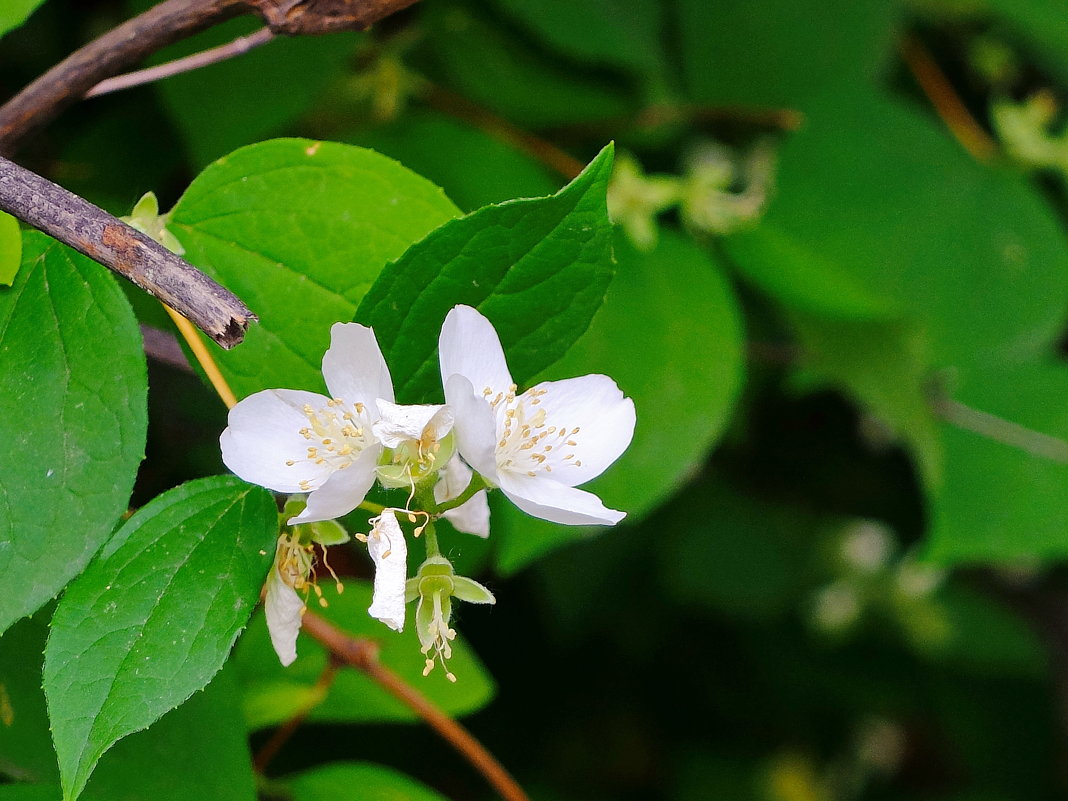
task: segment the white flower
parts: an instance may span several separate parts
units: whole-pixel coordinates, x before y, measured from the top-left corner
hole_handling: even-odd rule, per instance
[[[454,420],[452,411],[448,406],[434,405],[400,405],[380,399],[377,404],[381,419],[372,426],[373,434],[386,447],[392,450],[391,463],[378,467],[378,476],[385,487],[412,487],[440,468],[442,459],[448,459],[452,453],[452,440],[447,438],[452,429]],[[443,451],[443,439],[447,444]]]
[[[450,522],[457,531],[485,538],[489,536],[489,520],[490,512],[486,490],[480,490],[466,502],[455,508],[444,512],[443,517]],[[459,497],[467,488],[473,476],[471,469],[465,464],[459,456],[454,456],[440,473],[440,478],[434,488],[434,499],[439,504]]]
[[[323,357],[322,370],[331,397],[301,390],[275,389],[258,392],[242,400],[229,412],[228,427],[220,439],[224,464],[242,479],[279,492],[308,494],[306,508],[288,523],[294,524],[339,518],[359,505],[375,481],[377,463],[383,447],[371,430],[380,417],[377,400],[393,401],[394,396],[390,375],[372,330],[356,323],[337,323],[331,327],[331,345]]]
[[[405,540],[394,510],[386,509],[372,521],[372,531],[367,537],[368,550],[376,567],[372,603],[368,610],[369,614],[398,632],[403,630],[405,619],[405,586],[407,578],[406,558],[407,554]]]
[[[457,448],[467,463],[526,513],[561,524],[616,524],[626,513],[606,508],[595,494],[574,488],[602,473],[630,444],[635,422],[634,405],[610,378],[599,374],[537,384],[519,396],[508,369],[499,339],[490,322],[472,307],[456,306],[447,314],[439,340],[440,364],[446,402],[454,411]]]

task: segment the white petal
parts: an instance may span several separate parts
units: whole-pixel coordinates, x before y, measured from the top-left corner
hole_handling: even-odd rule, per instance
[[[362,450],[357,457],[347,468],[335,470],[328,480],[317,489],[308,495],[307,504],[302,512],[288,521],[289,525],[335,519],[344,515],[356,508],[364,499],[374,482],[376,476],[375,469],[382,446],[375,445]]]
[[[368,610],[369,614],[396,631],[402,631],[405,620],[405,588],[407,576],[406,563],[406,545],[401,528],[392,510],[386,510],[380,516],[368,540],[368,549],[376,568],[372,603]]]
[[[443,324],[439,339],[439,359],[443,386],[447,383],[452,375],[462,375],[468,379],[480,397],[486,387],[494,394],[507,391],[512,383],[498,335],[490,322],[480,313],[471,307],[458,304],[449,312]]]
[[[453,411],[447,406],[439,405],[399,405],[379,398],[376,405],[382,418],[372,426],[373,433],[387,448],[395,448],[406,440],[421,440],[428,426],[435,440],[443,439],[451,431],[454,421]]]
[[[478,492],[469,500],[460,506],[444,513],[443,517],[451,523],[456,530],[485,538],[489,536],[489,519],[490,513],[487,494],[484,490]],[[467,488],[473,475],[471,469],[458,457],[453,457],[440,474],[440,478],[434,489],[435,500],[439,503],[456,498]]]
[[[331,345],[324,355],[322,365],[323,374],[328,388],[333,397],[342,399],[349,403],[360,403],[372,410],[376,409],[375,400],[382,398],[393,401],[394,395],[390,374],[372,329],[355,323],[335,323],[331,329]]]
[[[301,626],[304,601],[296,591],[283,581],[276,567],[273,567],[266,583],[265,612],[267,624],[272,644],[283,666],[289,666],[296,658],[296,639]]]
[[[300,482],[305,479],[314,488],[325,482],[333,469],[327,465],[317,465],[306,460],[308,441],[298,432],[309,424],[302,407],[309,404],[317,409],[324,407],[328,399],[318,394],[298,390],[272,389],[256,393],[242,400],[230,410],[227,427],[219,438],[223,461],[230,470],[246,481],[280,492],[303,492]],[[295,461],[295,465],[286,465],[287,460]]]
[[[544,391],[538,408],[544,409],[550,424],[571,430],[578,428],[578,432],[568,437],[576,445],[556,449],[554,456],[574,454],[574,458],[565,462],[555,459],[551,461],[553,478],[569,486],[579,485],[599,475],[625,451],[632,439],[635,423],[635,412],[632,400],[625,397],[613,380],[607,376],[594,374],[575,378],[541,383],[531,389]]]
[[[494,411],[481,394],[476,394],[470,381],[462,375],[454,375],[443,385],[447,404],[452,408],[455,417],[454,428],[458,450],[467,463],[493,484],[497,484],[497,470],[495,452],[497,437]]]
[[[623,519],[627,513],[606,508],[597,496],[589,492],[570,487],[552,479],[507,473],[502,475],[500,488],[508,498],[527,514],[552,522],[569,525],[612,525]]]

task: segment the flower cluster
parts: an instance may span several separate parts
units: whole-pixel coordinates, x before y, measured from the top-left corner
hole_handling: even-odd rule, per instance
[[[416,624],[429,672],[437,660],[444,666],[455,631],[449,627],[452,599],[493,604],[493,595],[479,583],[456,575],[438,548],[433,521],[442,516],[461,532],[489,536],[489,509],[485,490],[497,488],[525,513],[562,524],[616,524],[625,514],[605,507],[596,495],[576,488],[611,465],[630,444],[635,421],[634,406],[611,379],[600,374],[538,384],[520,393],[510,374],[499,339],[491,323],[472,307],[456,306],[445,318],[438,345],[446,405],[397,405],[390,374],[372,329],[355,323],[335,323],[322,367],[329,396],[301,390],[271,389],[248,396],[232,409],[220,440],[224,463],[241,478],[279,492],[305,498],[302,510],[286,517],[273,569],[267,583],[266,610],[272,641],[284,665],[296,659],[295,642],[309,587],[314,585],[312,541],[322,543],[309,524],[335,520],[361,505],[375,483],[409,491],[406,505],[381,509],[368,534],[356,536],[367,544],[376,572],[370,614],[398,632],[403,630],[406,604],[417,599]],[[407,548],[400,520],[416,524],[415,535],[426,533],[427,558],[413,578],[407,578]]]

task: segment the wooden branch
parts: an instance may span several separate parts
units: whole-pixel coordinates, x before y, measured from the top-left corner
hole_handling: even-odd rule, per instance
[[[336,658],[346,664],[363,672],[380,686],[415,712],[444,739],[448,742],[478,770],[492,787],[507,801],[531,801],[525,792],[489,751],[461,725],[437,707],[421,693],[379,662],[377,646],[369,639],[352,637],[334,626],[311,610],[305,612],[302,623],[303,630],[323,645]]]
[[[193,322],[221,346],[228,349],[240,342],[249,323],[257,318],[240,299],[155,241],[78,196],[0,156],[0,210],[5,211],[106,266],[156,297]]]
[[[45,73],[0,108],[0,155],[10,156],[26,138],[53,119],[65,108],[81,99],[100,82],[132,68],[153,52],[227,19],[248,13],[260,16],[273,34],[305,35],[347,30],[364,30],[382,18],[413,4],[417,0],[166,0],[91,42]]]

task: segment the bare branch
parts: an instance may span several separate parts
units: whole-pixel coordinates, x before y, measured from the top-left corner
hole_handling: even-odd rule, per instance
[[[276,35],[268,28],[263,28],[249,35],[240,37],[226,44],[152,67],[113,77],[100,82],[87,92],[85,97],[89,98],[111,93],[158,81],[172,76],[191,71],[241,55],[274,39]]]
[[[240,299],[153,240],[78,196],[0,156],[0,208],[106,266],[156,297],[193,322],[221,346],[228,349],[240,342],[249,323],[257,318]]]

